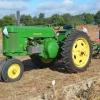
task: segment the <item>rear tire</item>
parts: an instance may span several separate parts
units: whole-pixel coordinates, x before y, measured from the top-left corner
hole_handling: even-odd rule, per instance
[[[62,59],[63,64],[64,62],[65,67],[67,70],[67,71],[71,73],[76,72],[81,72],[86,70],[89,65],[91,58],[92,52],[92,48],[91,44],[90,39],[84,32],[75,30],[76,31],[74,31],[66,37],[66,38],[63,42],[63,44],[61,48],[62,48],[62,50],[61,54],[63,58]]]
[[[3,66],[2,71],[2,77],[4,81],[9,82],[18,81],[22,76],[24,71],[24,67],[21,61],[20,61],[16,59],[9,59],[8,62],[7,60]]]

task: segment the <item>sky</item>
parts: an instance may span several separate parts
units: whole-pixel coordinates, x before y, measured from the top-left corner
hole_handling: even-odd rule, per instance
[[[96,12],[100,10],[100,0],[0,0],[0,18],[6,15],[15,14],[16,14],[16,11],[20,11],[21,14],[29,15],[29,13],[32,17],[37,16],[41,13],[44,13],[46,18],[47,17],[48,17],[54,14],[58,14],[61,15],[66,13],[70,13],[71,15],[75,15],[85,13],[94,13],[92,14],[98,13]]]

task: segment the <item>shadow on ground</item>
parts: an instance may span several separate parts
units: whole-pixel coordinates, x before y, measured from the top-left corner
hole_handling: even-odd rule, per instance
[[[35,66],[35,64],[30,60],[32,59],[27,59],[29,60],[25,60],[22,62],[24,66],[24,71],[37,70],[39,68]]]
[[[53,64],[55,65],[50,66],[49,69],[53,71],[57,71],[63,73],[68,73],[66,69],[62,63],[57,61]],[[35,64],[30,60],[32,59],[27,59],[29,60],[24,60],[23,63],[25,72],[26,71],[35,70],[39,69],[37,65],[36,67]],[[47,65],[46,69],[48,67]]]
[[[57,71],[63,73],[68,73],[68,71],[67,70],[61,62],[56,61],[54,65],[48,68],[54,71]]]
[[[98,53],[94,53],[96,54],[92,54],[92,59],[100,59],[100,54]]]

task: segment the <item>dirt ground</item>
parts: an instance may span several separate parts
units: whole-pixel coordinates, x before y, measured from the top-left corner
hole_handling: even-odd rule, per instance
[[[0,83],[0,100],[35,100],[34,98],[38,96],[41,96],[41,99],[44,100],[43,98],[44,94],[49,92],[53,90],[51,89],[52,85],[51,84],[54,79],[56,83],[55,86],[55,91],[60,92],[59,90],[65,86],[67,86],[74,83],[74,84],[79,82],[83,80],[87,80],[88,79],[96,76],[100,76],[100,59],[92,59],[90,64],[87,70],[81,73],[73,74],[75,73],[71,74],[67,73],[63,65],[59,62],[55,62],[55,63],[52,67],[43,69],[39,69],[31,62],[30,58],[25,56],[26,57],[16,57],[22,61],[25,67],[25,71],[22,77],[19,81],[9,83],[1,82]],[[90,95],[95,94],[93,98],[92,96],[92,99],[85,99],[88,100],[100,100],[100,83],[96,83],[95,88],[93,88],[92,92],[90,92],[89,91]],[[98,37],[98,31],[97,26],[87,26],[89,33],[90,36],[92,40]],[[62,98],[64,97],[63,96],[60,98],[56,100],[66,100]],[[4,58],[2,54],[0,54],[0,59],[2,59]],[[80,29],[80,26],[78,26],[77,29]],[[82,92],[81,94],[78,94],[78,96],[81,96]],[[0,44],[0,48],[2,45],[3,44]],[[52,99],[47,99],[50,100]],[[38,100],[37,98],[36,100]],[[79,100],[81,100],[80,98]]]

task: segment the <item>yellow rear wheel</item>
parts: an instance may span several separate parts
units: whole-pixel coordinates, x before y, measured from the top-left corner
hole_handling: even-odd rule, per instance
[[[41,58],[41,60],[42,62],[47,64],[52,62],[54,60],[52,59],[47,59]]]
[[[88,61],[90,53],[90,49],[89,44],[86,39],[82,38],[78,38],[74,43],[72,49],[72,55],[73,61],[77,67],[81,68],[85,66]]]
[[[63,62],[65,66],[65,68],[66,68],[68,72],[72,73],[73,72],[81,72],[86,70],[89,65],[91,59],[92,53],[92,48],[90,39],[87,35],[87,34],[81,31],[76,30],[74,31],[68,35],[66,39],[63,41],[62,50],[61,54],[63,58]]]
[[[33,63],[39,68],[44,68],[52,66],[55,62],[55,59],[48,59],[50,58],[47,59],[43,58],[33,55],[30,56],[30,57]]]

